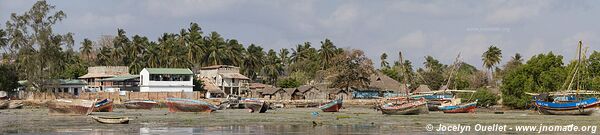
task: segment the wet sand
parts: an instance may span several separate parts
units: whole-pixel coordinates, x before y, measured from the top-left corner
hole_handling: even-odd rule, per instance
[[[488,125],[498,124],[511,126],[522,125],[566,125],[573,124],[582,126],[597,125],[600,118],[596,116],[558,116],[540,115],[531,111],[509,111],[504,114],[494,114],[490,111],[465,114],[446,114],[439,112],[433,112],[429,114],[408,116],[396,115],[383,115],[379,112],[372,109],[355,107],[348,107],[336,113],[325,113],[316,108],[291,108],[270,110],[266,113],[250,113],[244,109],[236,109],[222,110],[212,113],[169,113],[165,107],[151,110],[131,110],[118,108],[113,112],[105,113],[95,112],[91,115],[116,116],[127,116],[133,119],[129,124],[101,124],[86,116],[47,116],[48,109],[43,108],[37,109],[22,109],[0,110],[0,133],[35,134],[158,134],[190,134],[194,133],[213,134],[343,134],[392,134],[405,133],[424,134],[459,133],[457,132],[443,132],[427,131],[426,126],[430,124],[436,126],[440,124],[449,125],[457,124],[474,126],[475,124]],[[523,132],[507,131],[505,132],[488,132],[494,134],[500,133],[505,134],[522,134]],[[477,132],[472,131],[464,133],[478,134],[486,132]],[[562,132],[543,132],[541,133],[560,134]],[[319,116],[314,116],[311,112],[319,112]],[[590,132],[567,132],[580,134]],[[525,132],[531,134],[538,132]]]

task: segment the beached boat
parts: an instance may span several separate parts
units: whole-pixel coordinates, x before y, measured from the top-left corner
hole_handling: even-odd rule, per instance
[[[150,109],[158,105],[158,102],[151,100],[129,100],[124,102],[124,106],[128,109]]]
[[[268,110],[269,106],[266,102],[260,100],[254,99],[242,99],[244,100],[240,100],[240,104],[242,104],[246,107],[244,108],[250,109],[251,114],[252,113],[255,112],[264,113]]]
[[[8,109],[10,104],[10,101],[6,100],[0,100],[0,109]]]
[[[549,102],[540,100],[536,100],[534,105],[536,106],[539,112],[543,114],[554,115],[589,115],[596,111],[598,106],[599,106],[600,102],[597,98],[588,98],[588,99],[570,102]]]
[[[96,102],[88,100],[72,99],[56,99],[58,100],[53,100],[49,102],[48,101],[49,114],[52,115],[86,115],[92,112],[93,107],[95,103]]]
[[[320,106],[319,105],[319,109],[320,109],[325,112],[338,112],[342,107],[343,100],[341,99],[336,99],[338,100],[334,100]]]
[[[477,100],[474,102],[472,102],[464,104],[446,105],[440,106],[437,108],[445,113],[474,113],[476,109],[477,105]]]
[[[216,106],[210,103],[203,101],[189,99],[177,98],[167,98],[167,100],[166,104],[168,107],[170,112],[211,112],[216,111],[219,107]]]
[[[382,114],[393,115],[412,115],[425,114],[429,113],[427,106],[426,100],[423,98],[419,99],[421,100],[407,102],[402,104],[397,104],[389,103],[381,107]]]
[[[421,98],[425,98],[427,101],[428,110],[431,111],[440,111],[438,107],[442,105],[442,103],[447,102],[453,99],[454,97],[452,93],[446,92],[440,93],[425,94],[419,95],[415,95],[411,96],[411,99],[415,99],[417,100]]]
[[[128,117],[118,117],[102,116],[91,116],[92,118],[98,122],[106,124],[128,124],[130,120]]]
[[[573,94],[559,94],[557,95],[550,101],[547,94],[541,94],[534,97],[534,105],[541,114],[558,115],[589,115],[596,111],[600,103],[597,98],[594,97],[581,100],[579,93],[581,87],[579,81],[577,80],[576,87],[576,92]],[[573,84],[574,80],[579,79],[579,71],[582,55],[582,41],[579,41],[578,52],[578,61],[575,68],[571,78],[568,81],[567,91],[572,89]]]
[[[112,112],[113,108],[113,101],[109,99],[104,99],[100,101],[95,103],[93,111],[96,112]]]
[[[23,102],[17,101],[10,101],[9,104],[8,109],[21,109],[23,106]]]

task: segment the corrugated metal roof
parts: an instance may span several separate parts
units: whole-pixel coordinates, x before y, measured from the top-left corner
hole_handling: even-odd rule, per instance
[[[241,74],[237,73],[219,73],[219,76],[220,74],[223,78],[227,78],[240,79],[249,80],[249,78]]]
[[[146,68],[147,71],[151,74],[175,74],[188,75],[192,75],[193,73],[190,69],[186,68]]]

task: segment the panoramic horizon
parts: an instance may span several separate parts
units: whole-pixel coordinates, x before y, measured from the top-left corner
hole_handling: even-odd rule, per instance
[[[325,1],[225,0],[66,1],[0,0],[0,23],[0,45],[0,134],[319,134],[518,134],[597,134],[600,109],[600,46],[600,20],[593,15],[600,12],[600,1],[518,0],[455,0],[451,1],[423,0],[382,1],[336,0]]]
[[[314,48],[320,46],[319,42],[328,37],[338,48],[353,48],[363,50],[373,63],[379,63],[379,56],[383,53],[387,53],[389,62],[397,60],[397,51],[403,51],[404,57],[412,62],[417,67],[423,67],[424,56],[431,55],[445,64],[451,64],[459,52],[463,61],[483,70],[481,56],[491,44],[502,49],[502,65],[518,52],[527,60],[533,55],[550,52],[564,56],[564,61],[576,59],[577,41],[582,40],[585,47],[589,47],[588,54],[599,49],[600,37],[598,32],[600,20],[594,17],[594,13],[600,12],[599,1],[582,1],[575,3],[564,1],[395,1],[376,2],[356,1],[298,1],[290,2],[268,1],[110,1],[60,1],[48,1],[68,16],[53,29],[59,33],[71,32],[75,34],[75,48],[79,48],[84,37],[96,42],[103,35],[116,35],[118,28],[125,30],[127,36],[139,35],[148,37],[151,41],[155,41],[164,33],[178,33],[180,29],[187,28],[191,22],[198,23],[206,35],[213,31],[219,32],[224,38],[236,39],[246,47],[252,43],[268,49],[292,48],[304,42],[311,42]],[[11,13],[21,14],[29,9],[35,1],[0,0],[0,27],[4,28]]]

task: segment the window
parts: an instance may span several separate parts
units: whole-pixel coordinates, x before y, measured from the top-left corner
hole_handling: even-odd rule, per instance
[[[164,74],[156,75],[152,74],[154,75],[150,75],[150,80],[153,81],[190,81],[192,77],[189,75],[176,75]]]

